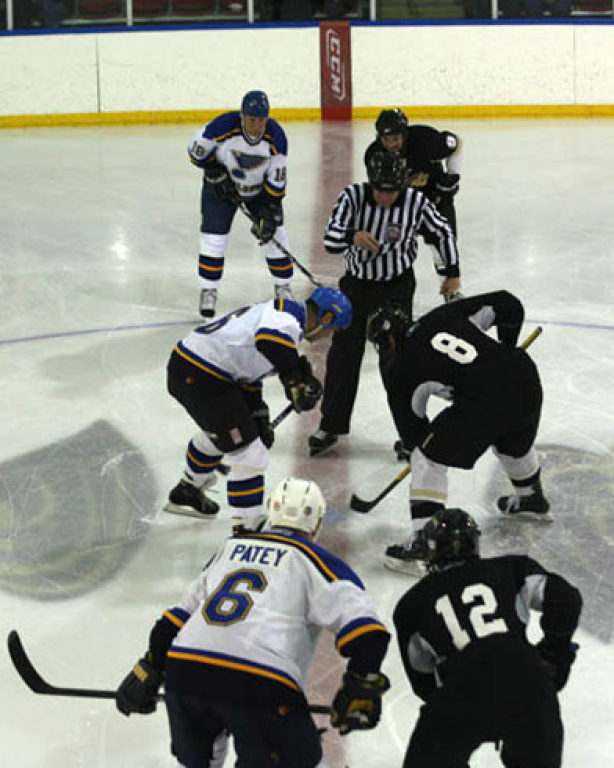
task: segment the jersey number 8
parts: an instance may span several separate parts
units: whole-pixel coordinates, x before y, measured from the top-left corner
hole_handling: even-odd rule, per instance
[[[469,364],[473,362],[479,353],[472,344],[447,332],[437,332],[431,340],[431,345],[437,351],[445,355],[455,362],[462,364]]]

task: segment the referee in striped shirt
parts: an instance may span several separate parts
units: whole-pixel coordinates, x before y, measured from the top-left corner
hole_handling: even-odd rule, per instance
[[[437,249],[442,264],[436,268],[443,280],[440,291],[444,297],[459,291],[460,283],[456,238],[448,222],[422,192],[405,186],[405,171],[401,158],[391,153],[374,153],[367,161],[368,182],[351,184],[339,194],[325,231],[324,246],[329,253],[344,255],[345,273],[339,282],[339,287],[352,303],[353,317],[350,327],[335,333],[328,353],[319,429],[309,437],[310,456],[315,456],[336,443],[338,435],[349,434],[351,416],[358,388],[360,369],[366,342],[366,326],[368,315],[377,307],[386,302],[399,302],[411,316],[416,282],[412,265],[417,255],[418,235]]]

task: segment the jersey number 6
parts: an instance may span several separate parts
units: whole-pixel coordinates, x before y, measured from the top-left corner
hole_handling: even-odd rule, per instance
[[[262,572],[255,570],[240,570],[227,575],[219,586],[209,597],[205,602],[202,609],[202,614],[207,624],[221,624],[225,626],[234,623],[245,620],[253,605],[253,600],[248,591],[262,592],[267,586],[267,580]]]

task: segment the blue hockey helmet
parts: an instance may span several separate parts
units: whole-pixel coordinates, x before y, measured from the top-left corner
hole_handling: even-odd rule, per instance
[[[253,90],[246,93],[242,99],[241,110],[242,115],[254,117],[268,117],[270,109],[268,98],[265,92],[258,90]]]
[[[351,324],[352,318],[352,305],[346,295],[337,289],[320,286],[314,290],[307,300],[316,304],[316,325],[319,326],[325,313],[330,312],[334,315],[334,320],[325,328],[336,328],[345,329]]]

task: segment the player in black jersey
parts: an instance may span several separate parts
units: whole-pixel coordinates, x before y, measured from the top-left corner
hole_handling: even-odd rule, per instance
[[[382,110],[375,123],[376,139],[368,146],[363,160],[367,166],[372,155],[379,152],[387,152],[398,154],[403,160],[406,170],[406,179],[409,186],[420,190],[433,202],[441,214],[446,217],[456,237],[457,225],[454,197],[459,190],[462,155],[462,142],[459,136],[449,131],[440,131],[429,125],[411,124],[400,108]],[[443,266],[433,248],[436,271],[441,279],[444,275]],[[463,296],[460,292],[443,295],[446,302]]]
[[[583,600],[578,590],[559,575],[549,572],[529,556],[517,555],[486,558],[479,557],[479,530],[472,516],[457,508],[439,511],[422,531],[428,551],[427,566],[429,573],[406,592],[396,606],[393,617],[404,668],[415,694],[425,701],[405,755],[403,768],[463,768],[479,745],[492,741],[502,743],[501,759],[506,768],[559,768],[561,761],[563,735],[557,693],[565,685],[578,648],[571,638],[578,624]],[[535,647],[527,641],[526,630],[531,608],[541,613],[540,624],[544,636]]]
[[[425,553],[418,534],[432,514],[445,505],[447,498],[447,468],[451,466],[466,469],[471,468],[491,445],[511,481],[515,493],[498,499],[499,510],[510,518],[550,521],[549,504],[542,491],[539,460],[534,444],[541,415],[542,389],[537,368],[527,352],[516,346],[524,317],[524,309],[521,301],[507,291],[498,291],[467,298],[435,308],[413,324],[402,308],[389,305],[379,308],[368,318],[367,335],[380,352],[380,364],[392,415],[406,453],[411,456],[412,478],[410,501],[413,532],[406,543],[388,547],[386,564],[394,569],[414,571]],[[427,416],[427,405],[431,395],[437,395],[451,403],[431,420]],[[495,326],[498,341],[483,332]]]

